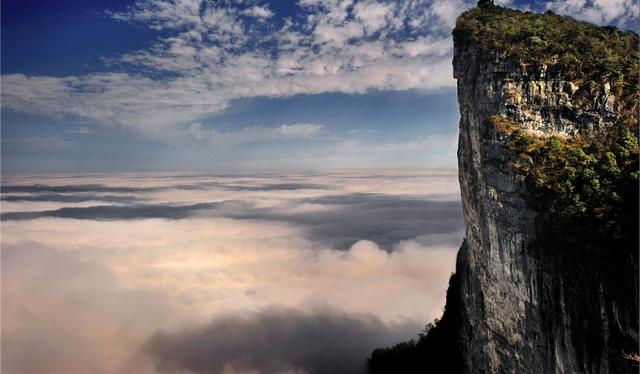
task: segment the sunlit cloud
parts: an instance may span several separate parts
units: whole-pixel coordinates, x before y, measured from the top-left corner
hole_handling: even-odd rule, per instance
[[[346,173],[303,173],[227,176],[163,174],[32,177],[17,177],[3,182],[3,213],[43,209],[78,209],[93,213],[98,205],[119,209],[154,206],[155,216],[115,216],[105,221],[98,216],[57,218],[35,216],[24,220],[3,219],[2,225],[3,370],[10,372],[146,372],[226,370],[230,372],[263,371],[279,368],[300,372],[350,372],[362,366],[370,349],[411,338],[425,323],[441,315],[447,280],[454,268],[456,250],[463,235],[455,172],[381,172],[374,174],[354,171]],[[166,215],[173,207],[206,202],[223,203],[217,211],[209,207],[172,217]],[[269,351],[263,340],[251,341],[252,336],[274,339],[277,333],[282,344]],[[334,246],[330,238],[348,238],[345,245]],[[315,342],[299,350],[303,336]],[[278,321],[287,321],[284,331],[273,324]],[[352,338],[335,341],[347,331]]]

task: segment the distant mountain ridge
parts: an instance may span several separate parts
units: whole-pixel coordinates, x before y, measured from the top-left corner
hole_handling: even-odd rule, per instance
[[[497,7],[490,1],[481,1],[478,7],[460,15],[454,32],[454,68],[461,116],[458,155],[460,181],[467,236],[458,255],[457,268],[449,288],[446,308],[441,322],[413,342],[374,351],[369,362],[370,372],[506,373],[637,373],[639,364],[626,355],[638,352],[638,125],[640,59],[638,34],[609,27],[599,27],[550,13],[536,14]]]

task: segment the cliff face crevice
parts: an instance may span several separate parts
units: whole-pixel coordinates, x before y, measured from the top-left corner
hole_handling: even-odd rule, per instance
[[[563,253],[549,244],[558,233],[551,230],[532,206],[530,188],[512,165],[517,156],[505,146],[505,135],[488,122],[492,116],[500,116],[527,133],[539,137],[570,137],[615,126],[622,114],[607,82],[585,99],[578,83],[563,79],[564,73],[551,65],[523,65],[515,60],[488,53],[471,42],[456,42],[453,62],[461,117],[458,154],[460,182],[466,228],[466,244],[458,254],[457,274],[460,282],[461,324],[459,333],[465,371],[471,373],[636,373],[638,368],[623,358],[623,352],[638,351],[638,257],[612,248],[613,255],[601,258],[587,254]]]

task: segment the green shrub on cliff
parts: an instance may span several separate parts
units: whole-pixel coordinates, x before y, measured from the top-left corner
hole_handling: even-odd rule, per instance
[[[529,202],[549,220],[560,223],[565,222],[571,225],[579,224],[582,231],[586,226],[592,233],[610,237],[619,238],[625,233],[633,232],[633,227],[637,221],[639,170],[639,147],[637,134],[630,127],[623,125],[611,127],[607,130],[566,138],[555,137],[543,138],[526,133],[508,119],[498,116],[493,116],[487,121],[506,137],[505,147],[514,153],[515,160],[512,164],[519,178],[526,181],[530,189]]]
[[[637,228],[638,186],[638,118],[640,106],[640,38],[633,32],[624,32],[612,27],[600,27],[549,12],[537,14],[504,8],[490,4],[467,11],[459,17],[453,33],[456,46],[476,46],[485,58],[514,63],[515,67],[524,71],[537,72],[544,66],[551,79],[556,78],[572,82],[578,89],[570,99],[588,109],[593,106],[595,99],[605,94],[607,82],[620,116],[616,123],[605,129],[581,132],[574,137],[562,138],[557,137],[541,138],[518,129],[518,125],[505,118],[494,116],[488,120],[496,129],[507,137],[505,144],[515,158],[513,164],[520,180],[525,180],[531,192],[528,200],[549,226],[591,233],[601,239],[626,237],[632,239]],[[572,240],[571,235],[564,235],[568,243]]]

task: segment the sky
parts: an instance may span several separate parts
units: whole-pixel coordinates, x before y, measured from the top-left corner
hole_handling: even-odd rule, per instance
[[[451,64],[452,48],[451,30],[458,14],[474,5],[470,0],[360,1],[308,0],[292,1],[244,1],[168,0],[110,1],[86,0],[35,1],[7,0],[2,2],[1,106],[2,172],[6,175],[55,172],[194,171],[360,168],[454,168],[458,112]],[[633,0],[562,0],[540,1],[498,0],[500,4],[533,11],[550,10],[595,23],[615,25],[624,29],[637,29],[638,7]]]
[[[465,229],[456,166],[458,107],[452,69],[452,29],[458,14],[474,5],[466,0],[348,1],[318,0],[278,1],[137,0],[2,0],[1,5],[1,163],[0,230],[2,373],[296,373],[362,373],[371,350],[415,338],[425,325],[442,315],[447,285]],[[553,11],[597,23],[637,29],[638,9],[634,0],[500,0],[501,4],[526,10]]]

